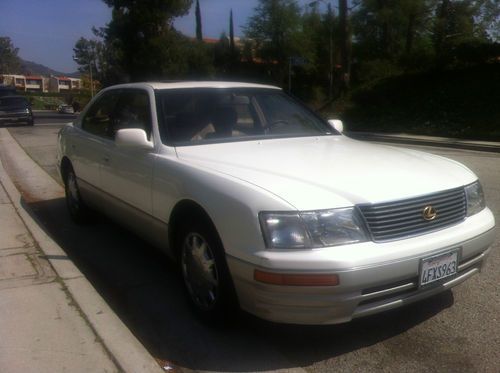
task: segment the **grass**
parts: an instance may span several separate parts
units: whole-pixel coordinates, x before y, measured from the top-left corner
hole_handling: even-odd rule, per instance
[[[363,87],[353,91],[349,99],[336,105],[337,115],[345,121],[346,130],[419,134],[481,140],[500,141],[500,62],[447,71],[437,71],[408,75],[403,75],[384,79],[368,87]]]
[[[48,109],[52,109],[56,108],[61,104],[65,103],[63,98],[61,97],[52,97],[34,96],[30,96],[31,103],[32,105],[32,109],[39,110]]]

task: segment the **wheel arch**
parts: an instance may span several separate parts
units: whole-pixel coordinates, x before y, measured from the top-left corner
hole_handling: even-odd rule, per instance
[[[61,177],[64,183],[66,182],[66,178],[68,171],[72,169],[73,167],[71,162],[67,156],[65,156],[61,159],[60,166],[60,171]]]
[[[216,227],[214,222],[205,208],[193,200],[189,199],[183,199],[176,204],[171,212],[168,227],[168,237],[170,250],[170,254],[179,266],[181,265],[181,247],[180,242],[184,230],[181,224],[187,224],[194,219],[198,219],[209,226],[208,227],[212,232],[211,238],[218,241],[218,247],[222,250],[216,250],[212,252],[219,260],[217,265],[221,279],[225,279],[221,282],[221,288],[225,294],[222,305],[223,309],[216,314],[206,315],[198,314],[205,320],[216,322],[227,321],[236,314],[236,310],[239,309],[239,299],[235,287],[231,272],[226,259],[226,252],[219,232]],[[212,246],[212,250],[217,249]]]
[[[212,219],[206,209],[192,199],[184,199],[176,203],[170,215],[168,226],[168,236],[170,251],[175,260],[178,260],[178,249],[176,244],[179,237],[178,235],[181,224],[195,217],[204,220],[214,231],[217,235],[222,247],[223,247],[220,235]]]

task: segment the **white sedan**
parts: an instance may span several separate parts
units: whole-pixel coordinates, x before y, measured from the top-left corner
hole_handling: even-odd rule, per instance
[[[59,166],[66,188],[67,205],[72,218],[78,222],[92,219],[91,210],[100,210],[164,249],[180,266],[188,298],[197,314],[208,320],[221,320],[239,307],[262,318],[278,322],[312,324],[340,323],[407,304],[453,287],[480,271],[494,238],[495,219],[485,203],[481,186],[475,174],[458,162],[415,151],[375,145],[352,140],[342,135],[342,122],[334,120],[325,121],[276,87],[253,84],[221,82],[186,82],[182,83],[140,83],[114,86],[100,92],[73,123],[63,127],[59,137]]]
[[[61,104],[63,105],[59,105],[58,109],[58,113],[63,114],[73,114],[74,112],[74,110],[72,106],[71,105],[67,105]]]

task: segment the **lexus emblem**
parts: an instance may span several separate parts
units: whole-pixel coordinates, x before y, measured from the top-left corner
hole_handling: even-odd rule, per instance
[[[433,207],[429,205],[424,208],[422,213],[423,217],[426,221],[430,221],[434,220],[437,216],[437,212],[436,211]]]

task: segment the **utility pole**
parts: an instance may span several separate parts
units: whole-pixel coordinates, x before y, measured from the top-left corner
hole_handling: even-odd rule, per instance
[[[90,79],[91,96],[92,99],[94,96],[94,89],[92,67],[92,60],[89,60]]]
[[[232,56],[233,58],[235,50],[234,33],[233,14],[232,8],[230,11],[230,21],[229,28],[230,44],[230,48]]]
[[[94,96],[94,87],[93,78],[92,63],[94,60],[93,49],[91,54],[90,52],[89,54],[89,58],[88,62],[89,68],[90,86],[91,98],[95,97]],[[73,60],[78,63],[79,63],[78,59],[75,57],[73,57]]]
[[[197,0],[196,3],[195,15],[196,17],[196,37],[199,42],[203,41],[202,30],[201,10],[200,7],[199,0]]]
[[[289,57],[289,66],[288,83],[288,92],[291,93],[292,75],[292,57]]]

